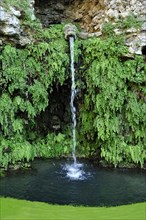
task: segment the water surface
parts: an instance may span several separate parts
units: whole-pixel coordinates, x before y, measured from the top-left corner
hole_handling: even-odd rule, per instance
[[[71,162],[63,160],[35,160],[32,164],[33,170],[25,172],[16,172],[10,173],[4,178],[0,179],[0,195],[5,196],[22,199],[45,202],[55,204],[70,204],[74,205],[97,206],[112,206],[133,203],[146,201],[146,172],[138,170],[118,169],[114,169],[98,168],[94,166],[90,163],[86,161],[80,161],[82,174],[82,178],[78,179],[71,179],[67,176],[67,172],[65,168]]]

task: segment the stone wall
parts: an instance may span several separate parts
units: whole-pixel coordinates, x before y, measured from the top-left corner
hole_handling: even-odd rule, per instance
[[[99,30],[100,32],[102,28],[102,24],[105,22],[111,21],[116,22],[119,18],[123,18],[127,17],[130,13],[136,16],[141,20],[145,21],[146,19],[146,1],[144,0],[75,0],[66,10],[66,17],[74,21],[79,21],[81,25],[82,28],[89,32],[93,32]]]
[[[1,0],[0,2],[0,45],[4,44],[2,43],[12,42],[19,45],[24,46],[30,43],[31,43],[32,39],[30,35],[22,28],[23,16],[24,11],[16,5],[10,5],[4,4]],[[34,0],[28,0],[27,9],[30,16],[30,21],[32,21],[36,19],[34,12]]]
[[[129,48],[129,52],[133,54],[141,54],[141,50],[143,46],[146,46],[146,0],[29,0],[29,6],[30,14],[32,15],[31,19],[34,20],[36,15],[40,20],[44,28],[48,28],[50,24],[54,24],[66,22],[78,22],[81,28],[81,32],[79,36],[85,39],[85,38],[95,36],[102,36],[102,29],[103,23],[107,22],[111,22],[115,23],[121,18],[125,18],[129,15],[134,15],[138,19],[143,22],[142,28],[140,29],[131,28],[126,32],[127,38],[125,43]],[[16,7],[10,7],[7,9],[1,5],[0,1],[0,33],[2,37],[6,39],[8,38],[13,41],[21,45],[26,45],[32,40],[23,29],[21,25],[21,18],[22,20],[21,11]],[[120,30],[115,30],[115,34],[120,34]]]
[[[127,37],[126,44],[129,48],[129,52],[132,53],[141,54],[141,48],[146,45],[146,0],[81,0],[75,0],[71,5],[70,4],[66,10],[66,17],[72,21],[77,21],[79,22],[81,27],[85,32],[92,33],[96,33],[97,37],[102,31],[102,27],[103,23],[107,22],[111,22],[115,23],[121,18],[125,18],[130,15],[134,15],[138,20],[143,22],[142,28],[138,30],[133,28],[128,30],[126,34],[127,34]],[[116,30],[115,34],[119,34],[120,30]],[[89,36],[95,36],[93,35],[95,34],[89,34]]]
[[[141,54],[142,47],[146,45],[146,0],[71,0],[56,0],[54,4],[54,0],[47,1],[45,0],[36,0],[36,14],[41,20],[44,26],[47,27],[53,23],[60,23],[65,21],[72,22],[78,22],[82,30],[79,36],[84,39],[88,37],[97,36],[97,37],[102,36],[102,29],[103,23],[107,22],[111,22],[116,23],[118,19],[125,18],[130,15],[135,16],[138,20],[143,22],[142,28],[138,30],[134,28],[129,29],[126,33],[127,37],[125,44],[129,47],[129,53],[134,54]],[[115,34],[119,34],[121,30],[115,30]]]

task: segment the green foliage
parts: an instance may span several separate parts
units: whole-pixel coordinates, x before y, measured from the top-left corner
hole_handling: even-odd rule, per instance
[[[0,140],[1,146],[0,151],[1,149],[0,156],[1,154],[0,161],[0,165],[6,168],[8,167],[9,163],[14,164],[19,161],[24,161],[24,160],[28,161],[33,159],[34,157],[34,151],[32,147],[29,142],[25,141],[23,137],[24,136],[18,135],[14,136],[16,137],[12,137],[8,139],[2,138]],[[7,149],[9,149],[8,153],[7,150]]]
[[[132,14],[130,14],[130,15],[123,19],[122,18],[117,21],[116,23],[108,22],[104,23],[102,27],[102,30],[103,34],[111,37],[113,35],[114,39],[115,37],[115,31],[113,30],[118,29],[122,32],[121,33],[120,36],[124,35],[124,31],[126,31],[128,29],[132,28],[139,29],[141,27],[142,23],[141,21],[138,21],[136,17]],[[119,39],[119,36],[118,37]]]
[[[84,89],[84,98],[80,107],[80,122],[82,125],[80,129],[80,137],[81,145],[84,146],[82,150],[83,154],[87,151],[87,155],[100,158],[100,157],[109,163],[114,165],[116,167],[119,163],[124,162],[139,164],[142,168],[146,159],[146,141],[145,137],[146,123],[146,105],[145,101],[146,95],[145,87],[146,77],[146,67],[142,56],[137,56],[133,59],[122,61],[122,57],[126,54],[127,48],[125,47],[121,37],[111,35],[111,37],[100,39],[94,38],[83,41],[82,50],[84,59],[83,60],[82,69],[87,71],[82,71],[82,79],[86,87],[86,92]]]
[[[103,34],[108,34],[109,35],[114,34],[115,25],[111,24],[113,23],[108,22],[106,23],[104,23],[102,27],[102,30]]]
[[[53,86],[57,84],[62,85],[69,76],[67,69],[69,65],[69,57],[66,50],[68,46],[67,42],[66,42],[62,33],[62,25],[55,30],[54,26],[50,27],[40,38],[38,36],[38,42],[32,44],[22,49],[16,48],[11,45],[7,45],[1,48],[2,53],[0,57],[0,61],[2,64],[2,70],[0,74],[0,131],[1,139],[0,143],[1,155],[1,166],[7,167],[9,163],[14,163],[21,160],[26,160],[28,161],[32,159],[36,156],[47,155],[48,157],[59,156],[68,152],[68,145],[63,135],[47,136],[52,138],[47,140],[43,137],[38,137],[36,130],[36,117],[50,105],[50,96],[53,90]],[[3,156],[3,151],[9,147],[13,151],[9,154],[5,152]],[[61,146],[61,141],[67,144]],[[39,147],[34,148],[32,144],[39,146]],[[35,142],[31,142],[37,139],[39,143]],[[55,143],[58,148],[54,147]],[[48,43],[46,40],[47,36],[48,38]]]
[[[1,83],[1,88],[2,95],[0,99],[0,121],[1,129],[4,135],[9,134],[18,133],[22,133],[26,123],[27,125],[31,121],[42,111],[48,106],[49,96],[51,92],[53,84],[58,82],[62,85],[67,78],[66,70],[65,66],[69,66],[69,60],[68,56],[65,51],[67,45],[64,39],[62,39],[62,44],[60,45],[57,40],[49,43],[45,42],[40,42],[37,44],[33,44],[24,49],[16,49],[10,45],[6,45],[3,49],[1,59],[2,64]],[[25,116],[20,119],[20,114]]]
[[[63,24],[58,24],[54,25],[50,25],[49,28],[40,30],[40,32],[41,36],[42,36],[47,39],[50,40],[58,39],[59,40],[64,40],[64,35],[63,28],[64,28]]]
[[[136,17],[132,14],[131,14],[124,19],[119,19],[117,26],[120,28],[124,29],[135,28],[137,29],[141,27],[142,23],[141,21],[138,21]]]
[[[46,135],[48,136],[44,139],[37,140],[36,145],[36,155],[40,157],[47,158],[53,158],[57,157],[64,156],[68,155],[71,151],[71,139],[67,138],[67,136],[61,133],[60,133],[57,135],[53,134]]]
[[[115,26],[110,24],[106,24],[103,29],[105,34],[102,39],[95,38],[83,40],[77,39],[75,42],[75,58],[76,76],[77,84],[80,90],[77,102],[78,107],[77,116],[78,121],[77,126],[77,147],[78,155],[85,157],[91,157],[106,161],[107,163],[112,164],[116,167],[121,163],[134,163],[143,167],[146,157],[145,133],[146,127],[146,91],[145,87],[146,77],[146,66],[142,56],[136,56],[132,59],[123,59],[128,50],[124,44],[124,36],[115,36],[114,31]],[[64,134],[64,132],[56,134],[50,133],[46,135],[39,134],[37,130],[39,126],[36,121],[36,118],[51,105],[51,94],[55,85],[63,85],[69,77],[69,51],[68,42],[65,41],[63,31],[63,25],[56,25],[46,29],[41,28],[35,32],[35,42],[22,49],[16,48],[11,45],[1,46],[2,53],[0,57],[0,61],[2,64],[2,70],[0,73],[0,165],[7,168],[10,163],[14,164],[19,161],[29,161],[36,157],[41,157],[46,158],[64,156],[69,154],[71,150],[71,140],[70,135]],[[119,24],[120,28],[129,29],[132,19]],[[6,149],[10,149],[9,154]]]
[[[71,139],[65,135],[61,133],[57,135],[51,133],[49,134],[48,134],[46,138],[40,138],[31,143],[24,139],[25,138],[21,135],[15,135],[15,136],[8,139],[2,138],[0,138],[1,147],[0,148],[0,166],[5,168],[6,169],[7,168],[9,164],[15,164],[19,161],[25,162],[26,161],[28,162],[36,157],[51,158],[55,158],[68,155],[70,153],[71,147]]]
[[[20,9],[21,13],[23,11],[25,18],[25,19],[30,20],[31,20],[31,12],[29,8],[30,7],[29,4],[29,0],[3,0],[2,4],[9,10],[10,5],[12,8],[12,6],[18,9]]]
[[[22,8],[21,7],[23,8],[28,7],[28,2],[30,1],[26,0],[3,0],[3,3],[10,6],[14,6],[20,8],[18,7]]]
[[[27,30],[27,34],[28,33],[32,35],[35,31],[36,32],[40,29],[42,29],[42,25],[38,19],[32,14],[32,10],[30,5],[30,1],[28,0],[2,0],[4,1],[0,1],[0,3],[5,9],[6,10],[11,13],[11,7],[13,7],[21,12],[21,16],[19,20],[21,21],[21,25],[23,28],[23,30]]]

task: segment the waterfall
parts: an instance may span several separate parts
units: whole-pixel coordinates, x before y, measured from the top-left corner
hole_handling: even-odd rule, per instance
[[[71,80],[71,92],[70,105],[72,120],[72,146],[72,153],[73,163],[69,164],[65,164],[67,165],[63,168],[67,173],[67,177],[71,179],[72,180],[83,180],[85,177],[85,173],[83,170],[83,164],[77,162],[76,153],[76,109],[74,104],[76,93],[75,77],[74,58],[74,40],[76,39],[76,35],[77,29],[75,25],[71,24],[68,24],[64,26],[65,38],[67,40],[69,40],[70,52],[70,62]]]
[[[76,109],[74,103],[76,92],[75,77],[74,60],[74,37],[72,36],[69,37],[70,51],[70,61],[71,77],[72,82],[71,87],[71,97],[70,104],[72,116],[72,131],[73,145],[72,154],[75,165],[76,163]]]

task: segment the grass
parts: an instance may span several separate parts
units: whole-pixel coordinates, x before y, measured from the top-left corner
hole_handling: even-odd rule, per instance
[[[10,198],[0,198],[0,220],[146,220],[146,202],[144,203],[140,203],[129,205],[120,206],[107,208],[105,207],[76,207],[70,206],[50,205],[45,203],[37,202],[32,202],[23,200],[19,200]]]

